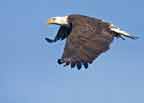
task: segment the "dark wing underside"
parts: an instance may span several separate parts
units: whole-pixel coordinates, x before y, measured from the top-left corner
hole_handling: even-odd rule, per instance
[[[113,39],[113,37],[110,33],[103,29],[99,28],[98,27],[98,31],[90,25],[86,25],[84,26],[78,26],[74,28],[73,28],[71,33],[68,37],[66,41],[65,48],[64,47],[64,52],[61,59],[58,60],[59,65],[60,64],[65,63],[65,66],[70,65],[71,65],[72,68],[76,66],[79,70],[83,64],[85,68],[88,68],[88,64],[91,64],[95,58],[99,56],[102,53],[109,49],[109,46]]]
[[[69,35],[71,31],[71,27],[65,26],[61,26],[57,33],[57,34],[54,39],[51,39],[47,37],[48,38],[45,38],[46,41],[50,43],[56,42],[58,40],[63,40]]]

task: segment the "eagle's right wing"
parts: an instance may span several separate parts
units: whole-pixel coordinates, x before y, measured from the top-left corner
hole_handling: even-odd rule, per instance
[[[70,34],[71,30],[71,28],[67,26],[61,26],[58,31],[57,34],[54,39],[51,39],[47,37],[46,36],[45,40],[50,43],[56,42],[56,41],[61,39],[62,40],[63,40]]]

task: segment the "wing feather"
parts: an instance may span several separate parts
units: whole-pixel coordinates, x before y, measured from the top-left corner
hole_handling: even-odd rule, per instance
[[[61,39],[62,40],[63,40],[69,35],[71,31],[71,27],[67,26],[61,26],[58,31],[57,34],[54,39],[51,39],[47,37],[48,38],[45,38],[46,41],[50,43],[56,42],[56,41]]]
[[[88,25],[78,26],[72,29],[72,31],[68,37],[66,41],[66,42],[63,55],[62,56],[61,60],[64,60],[64,63],[69,64],[67,63],[71,64],[72,69],[76,64],[77,66],[77,68],[80,69],[83,64],[85,68],[88,68],[88,63],[92,63],[95,58],[96,58],[102,53],[108,50],[109,48],[109,46],[113,39],[113,35],[112,35],[105,29],[100,28],[102,27],[98,27],[95,29],[93,25],[90,25],[86,24]],[[99,28],[98,30],[97,32],[97,28]]]

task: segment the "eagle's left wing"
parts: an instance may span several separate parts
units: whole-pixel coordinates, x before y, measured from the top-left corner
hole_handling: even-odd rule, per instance
[[[59,65],[60,64],[65,63],[65,66],[70,64],[72,68],[76,65],[79,70],[83,64],[85,68],[88,68],[88,64],[94,62],[92,61],[102,53],[109,49],[109,46],[113,39],[113,35],[108,32],[104,29],[100,27],[96,27],[96,28],[90,25],[86,25],[84,26],[78,26],[73,28],[71,33],[68,37],[66,41],[65,48],[64,47],[64,52],[61,59],[58,60]]]

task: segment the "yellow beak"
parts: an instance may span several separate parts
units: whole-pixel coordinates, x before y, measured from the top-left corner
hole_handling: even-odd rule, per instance
[[[48,19],[48,24],[53,24],[54,23],[53,19],[49,18],[51,19]]]

